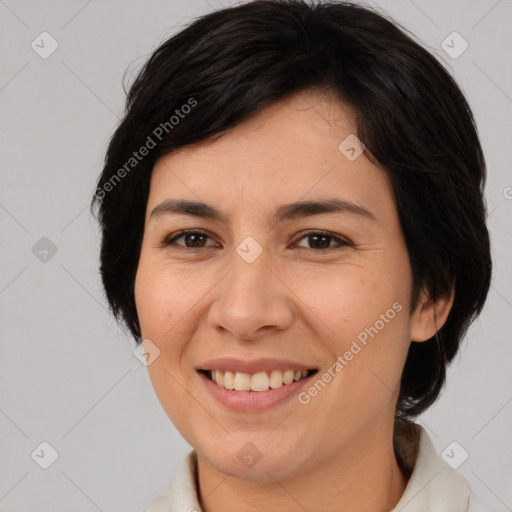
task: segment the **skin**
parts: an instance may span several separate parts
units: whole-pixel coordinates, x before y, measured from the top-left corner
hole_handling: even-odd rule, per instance
[[[454,296],[432,302],[422,293],[417,309],[410,311],[412,273],[391,186],[384,171],[371,164],[364,155],[350,162],[337,147],[349,134],[357,133],[354,111],[327,93],[311,89],[289,97],[219,136],[160,158],[153,169],[142,246],[135,284],[135,299],[143,336],[159,348],[160,354],[148,368],[152,385],[166,413],[189,444],[197,451],[200,501],[205,512],[280,510],[337,511],[342,502],[344,511],[385,511],[395,507],[407,483],[398,466],[392,446],[394,416],[401,375],[410,342],[428,340],[445,322]],[[257,413],[229,411],[207,394],[194,368],[209,358],[229,356],[250,360],[261,357],[286,358],[318,369],[321,376],[348,350],[358,334],[374,324],[396,302],[403,307],[306,406],[299,403],[295,397],[267,411]],[[345,213],[322,214],[274,223],[270,219],[276,207],[293,201],[341,198],[370,210],[375,220]],[[169,198],[202,201],[213,205],[228,216],[228,222],[183,215],[164,215],[150,219],[152,209]],[[250,235],[264,248],[262,254],[250,264],[237,254],[236,247]],[[250,468],[241,463],[236,453],[249,441],[261,452],[261,459]],[[162,242],[183,229],[200,229],[208,234],[198,240],[183,237],[166,247]],[[299,233],[303,230],[328,230],[334,238],[317,240]],[[335,237],[351,242],[341,246]]]

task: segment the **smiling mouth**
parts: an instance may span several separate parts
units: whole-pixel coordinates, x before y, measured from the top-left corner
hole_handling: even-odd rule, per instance
[[[251,374],[242,372],[227,371],[221,370],[198,370],[210,380],[223,389],[237,391],[266,391],[270,389],[276,389],[309,377],[318,372],[317,368],[309,370],[280,370],[264,371]]]

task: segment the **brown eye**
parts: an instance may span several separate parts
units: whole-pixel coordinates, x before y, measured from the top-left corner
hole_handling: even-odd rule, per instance
[[[207,234],[201,231],[193,230],[186,230],[188,231],[183,231],[176,235],[171,238],[167,239],[164,243],[165,246],[170,246],[172,245],[177,246],[180,248],[189,248],[193,249],[196,248],[211,247],[206,245],[206,241],[210,238]],[[185,243],[176,243],[179,239],[183,239]]]
[[[328,249],[332,249],[351,245],[350,243],[337,237],[330,233],[321,231],[316,231],[303,234],[299,240],[306,239],[309,246],[304,248],[316,250],[315,249],[323,250]],[[335,241],[335,246],[330,244]]]

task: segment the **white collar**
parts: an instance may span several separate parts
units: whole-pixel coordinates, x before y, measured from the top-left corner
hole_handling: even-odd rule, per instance
[[[418,455],[411,475],[400,500],[391,512],[429,512],[433,511],[440,512],[466,512],[470,494],[470,487],[465,478],[443,461],[437,453],[428,434],[420,425],[415,425],[420,430]]]
[[[470,491],[470,487],[465,478],[445,463],[438,455],[426,431],[421,426],[416,425],[420,432],[418,453],[413,470],[401,499],[391,512],[467,512]],[[197,452],[193,449],[181,463],[177,471],[172,487],[154,501],[144,512],[164,512],[185,511],[203,512],[199,504],[197,488]]]

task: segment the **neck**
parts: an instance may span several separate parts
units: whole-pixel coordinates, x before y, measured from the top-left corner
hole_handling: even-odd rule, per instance
[[[374,428],[371,432],[363,431],[356,438],[351,440],[343,450],[332,450],[328,458],[322,458],[306,472],[296,473],[289,478],[271,482],[252,481],[228,476],[209,464],[204,458],[198,455],[198,480],[200,500],[204,512],[261,512],[278,510],[282,512],[290,512],[300,510],[330,512],[339,511],[342,503],[344,512],[384,512],[393,509],[405,490],[407,478],[401,471],[393,449],[393,426],[385,431]]]

